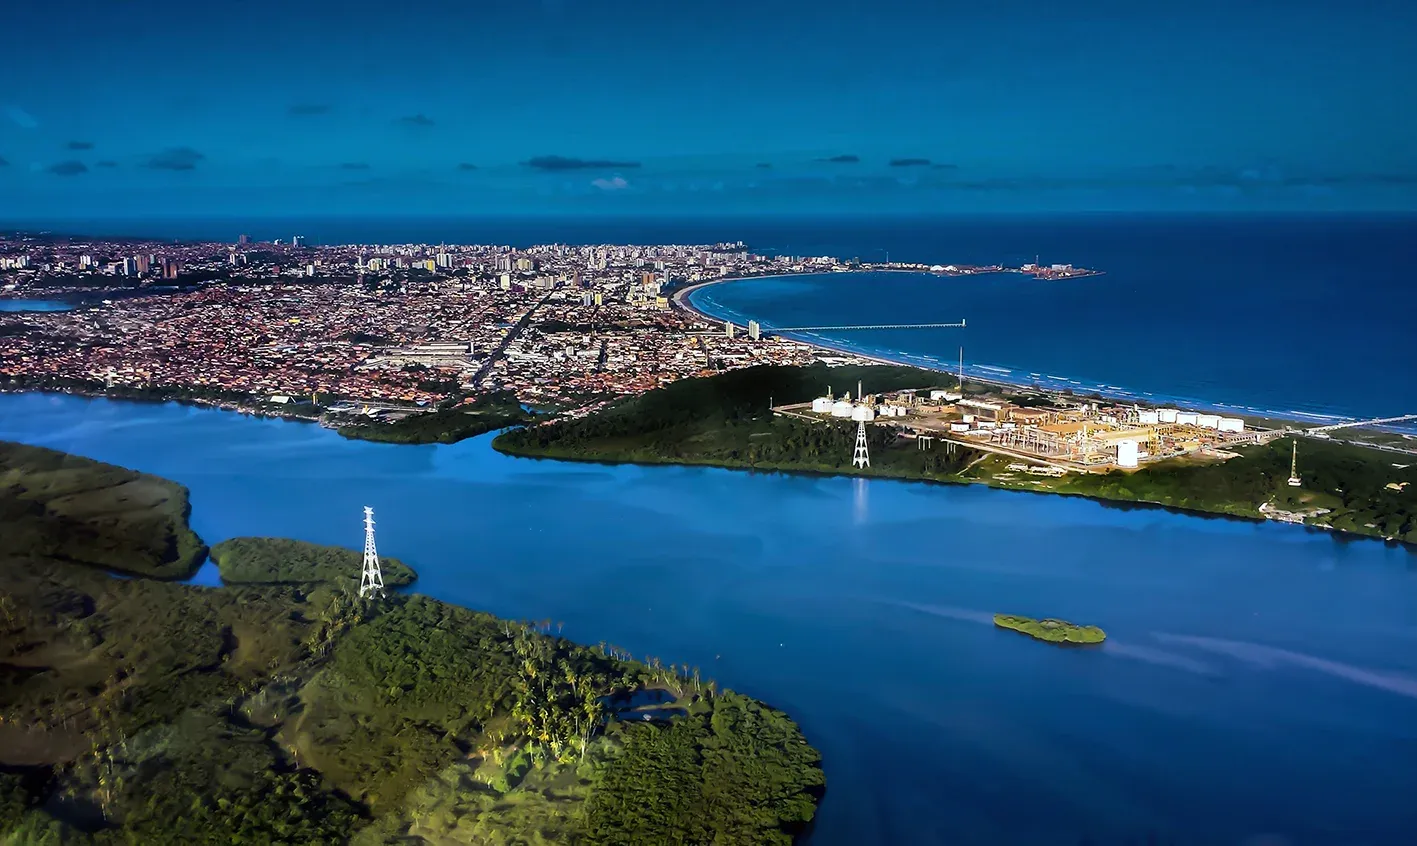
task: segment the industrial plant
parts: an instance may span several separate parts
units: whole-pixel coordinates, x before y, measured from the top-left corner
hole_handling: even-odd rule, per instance
[[[1026,468],[1043,473],[1137,468],[1146,463],[1205,450],[1219,450],[1255,439],[1258,433],[1248,431],[1244,419],[1196,411],[1123,405],[1050,393],[1007,395],[994,392],[965,396],[962,380],[958,389],[912,389],[867,395],[859,384],[854,398],[850,392],[838,397],[831,391],[806,403],[777,407],[777,413],[821,421],[836,419],[895,426],[903,437],[916,438],[923,449],[956,444],[1026,460],[1042,465]]]

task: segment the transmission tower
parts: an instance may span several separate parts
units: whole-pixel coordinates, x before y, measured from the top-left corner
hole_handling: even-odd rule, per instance
[[[359,596],[364,597],[372,594],[382,597],[384,592],[384,583],[375,542],[373,511],[372,507],[365,506],[364,510],[365,514],[365,544],[363,562],[363,568]]]
[[[870,464],[866,435],[865,423],[863,421],[859,423],[854,453],[852,461],[853,465],[858,468],[869,468]]]

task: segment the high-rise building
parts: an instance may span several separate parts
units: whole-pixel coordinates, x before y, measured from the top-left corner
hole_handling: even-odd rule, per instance
[[[302,235],[293,236],[291,243],[295,247],[301,247],[305,246],[306,238]]]
[[[135,259],[131,258],[123,258],[121,266],[121,271],[124,276],[135,276],[138,272],[137,263]]]
[[[241,234],[238,239],[238,245],[247,245],[249,242],[249,236],[246,234]]]
[[[165,280],[174,280],[178,278],[181,268],[180,263],[174,259],[164,259],[162,262],[162,278]]]
[[[137,272],[141,274],[145,274],[149,272],[151,268],[151,255],[139,255],[134,258]]]

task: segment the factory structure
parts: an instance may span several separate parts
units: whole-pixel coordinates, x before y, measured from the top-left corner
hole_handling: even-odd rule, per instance
[[[938,440],[1043,463],[1047,467],[1078,471],[1138,468],[1145,463],[1204,450],[1216,450],[1254,439],[1241,418],[1173,408],[1142,407],[1047,394],[1012,398],[992,393],[969,397],[961,390],[914,389],[868,395],[858,386],[854,399],[850,392],[839,398],[830,392],[807,403],[780,407],[777,412],[818,420],[835,419],[893,425],[928,449]]]

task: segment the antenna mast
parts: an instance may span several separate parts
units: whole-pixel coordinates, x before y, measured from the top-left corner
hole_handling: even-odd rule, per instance
[[[364,597],[372,594],[382,597],[384,592],[384,583],[379,560],[376,548],[373,513],[372,507],[365,506],[364,510],[365,516],[365,544],[363,560],[363,568],[359,596]]]

